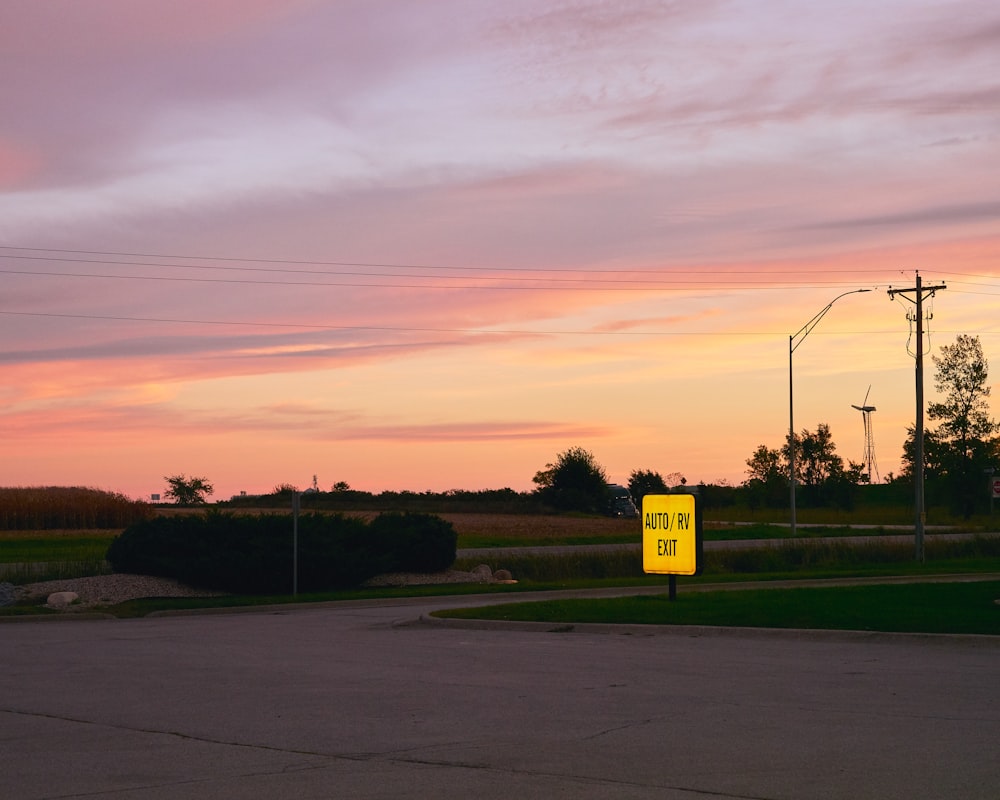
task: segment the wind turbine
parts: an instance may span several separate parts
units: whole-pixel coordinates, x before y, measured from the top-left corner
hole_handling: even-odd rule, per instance
[[[873,475],[876,482],[880,481],[880,477],[878,473],[874,449],[871,414],[876,408],[867,404],[869,393],[870,395],[871,384],[866,393],[865,399],[862,405],[852,405],[852,408],[856,409],[862,412],[863,418],[864,434],[865,440],[863,463],[866,467],[869,484],[873,482]]]

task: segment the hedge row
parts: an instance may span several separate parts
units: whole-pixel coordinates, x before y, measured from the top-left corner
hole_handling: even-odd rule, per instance
[[[291,593],[293,584],[293,519],[291,515],[238,515],[211,510],[203,515],[164,516],[133,524],[111,543],[106,556],[115,572],[153,575],[173,578],[192,586],[248,594],[270,594]],[[354,587],[379,574],[390,572],[436,572],[451,567],[456,557],[457,535],[451,523],[430,514],[383,513],[368,523],[357,518],[309,513],[298,518],[298,589],[305,593]]]

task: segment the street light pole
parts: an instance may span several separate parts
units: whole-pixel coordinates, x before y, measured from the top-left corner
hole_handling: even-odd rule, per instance
[[[796,534],[796,488],[795,465],[795,439],[793,393],[793,353],[828,312],[837,301],[843,297],[851,294],[867,292],[872,290],[863,288],[842,293],[832,300],[794,334],[789,336],[789,436],[788,440],[789,458],[790,512],[790,534],[793,538]]]

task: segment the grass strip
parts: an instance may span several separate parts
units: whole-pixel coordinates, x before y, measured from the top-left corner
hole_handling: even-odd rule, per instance
[[[542,532],[541,527],[537,533],[521,533],[517,537],[507,536],[501,532],[489,534],[465,533],[459,530],[458,545],[459,549],[496,549],[524,547],[591,545],[604,544],[642,544],[641,523],[636,519],[634,529],[610,533],[556,534]],[[786,525],[760,524],[736,526],[716,524],[705,524],[704,541],[778,540],[791,538],[790,528]],[[797,529],[796,540],[838,537],[868,536],[876,539],[882,536],[895,535],[901,532],[878,527],[829,526],[825,527],[801,527]]]
[[[437,612],[437,616],[468,619],[533,621],[564,624],[585,623],[688,625],[849,630],[922,633],[1000,635],[1000,581],[742,590],[679,593],[674,602],[666,594],[604,599],[568,599],[509,604]]]
[[[14,563],[103,560],[110,544],[114,540],[114,536],[78,536],[70,537],[5,538],[0,543],[0,563]]]

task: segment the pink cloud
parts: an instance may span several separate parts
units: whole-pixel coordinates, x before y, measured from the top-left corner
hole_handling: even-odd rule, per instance
[[[584,425],[559,422],[535,422],[528,419],[516,422],[443,423],[438,424],[365,426],[352,430],[347,430],[333,438],[349,440],[384,440],[392,442],[506,442],[522,440],[553,441],[557,442],[593,438],[602,438],[612,434],[613,430],[610,426]]]
[[[0,139],[0,191],[14,191],[28,183],[31,178],[40,170],[40,158],[36,148]]]
[[[669,316],[646,318],[622,319],[602,324],[595,327],[595,331],[609,333],[633,331],[637,329],[643,329],[647,331],[655,331],[676,329],[680,326],[686,326],[692,323],[700,323],[719,318],[720,311],[714,310],[704,310],[697,313],[681,314]]]
[[[433,443],[548,441],[603,438],[614,434],[613,426],[526,419],[516,421],[494,420],[459,422],[396,423],[376,420],[357,410],[340,410],[316,406],[283,404],[251,409],[220,411],[176,408],[166,403],[119,403],[95,405],[82,401],[51,401],[48,407],[0,413],[0,417],[12,443],[40,438],[57,440],[65,443],[90,441],[95,437],[109,441],[132,441],[137,436],[151,436],[158,440],[166,436],[230,437],[251,435],[289,437],[310,442],[356,442]]]
[[[315,4],[315,0],[177,0],[167,5],[132,2],[128,0],[89,0],[84,8],[75,0],[52,0],[43,4],[31,2],[12,2],[4,10],[4,25],[0,31],[0,43],[5,51],[28,56],[42,46],[50,52],[56,50],[65,55],[76,54],[96,58],[102,53],[105,59],[124,53],[137,53],[168,44],[219,39],[227,35],[271,24],[283,17],[300,13],[302,8]]]

